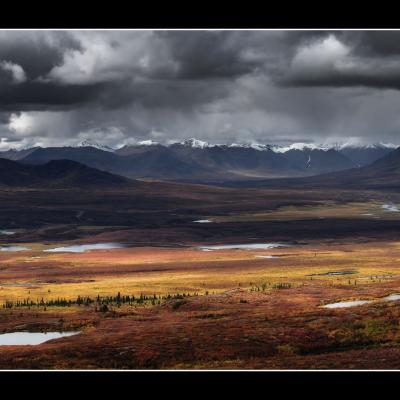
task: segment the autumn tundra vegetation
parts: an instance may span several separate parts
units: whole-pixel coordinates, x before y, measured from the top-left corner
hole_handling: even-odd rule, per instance
[[[400,291],[400,250],[399,213],[387,210],[383,205],[400,203],[400,195],[381,191],[309,190],[270,188],[233,188],[173,183],[140,183],[134,186],[106,189],[82,190],[52,188],[6,189],[0,191],[1,200],[8,213],[1,216],[3,225],[11,234],[0,235],[0,336],[16,332],[77,332],[73,335],[47,341],[38,345],[0,345],[0,367],[15,369],[36,368],[143,369],[222,369],[397,368],[400,351],[400,313],[396,296]],[[193,222],[207,219],[208,223]]]

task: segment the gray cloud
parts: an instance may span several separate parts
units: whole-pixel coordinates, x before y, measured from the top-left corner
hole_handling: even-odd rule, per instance
[[[67,32],[59,31],[0,31],[0,60],[11,61],[23,67],[30,79],[34,79],[49,72],[53,66],[61,62],[64,52],[68,49],[80,49],[80,42]]]
[[[400,48],[398,44],[399,32],[375,32],[343,32],[337,33],[333,32],[321,36],[300,45],[296,50],[287,68],[281,70],[277,80],[279,84],[291,86],[330,87],[354,87],[361,86],[373,88],[379,88],[400,89]]]
[[[351,31],[69,31],[0,31],[0,148],[13,146],[69,144],[81,139],[92,138],[114,146],[145,139],[164,141],[194,136],[214,142],[239,141],[280,142],[301,140],[323,142],[353,139],[366,142],[391,141],[398,143],[400,90],[400,32]]]

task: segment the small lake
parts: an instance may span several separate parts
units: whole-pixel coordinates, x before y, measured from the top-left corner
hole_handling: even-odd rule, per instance
[[[14,231],[6,230],[0,230],[0,235],[13,235],[17,232]]]
[[[58,339],[64,337],[72,336],[77,334],[81,332],[72,332],[16,332],[10,333],[0,334],[0,346],[9,345],[37,345],[48,341],[54,339]]]
[[[53,249],[42,250],[45,252],[51,252],[55,253],[59,252],[63,252],[82,253],[86,251],[95,250],[101,250],[110,249],[121,248],[125,247],[122,244],[118,243],[98,243],[96,244],[88,244],[74,245],[61,247],[51,248]]]
[[[257,255],[254,257],[264,259],[271,259],[278,258],[277,256],[269,255]]]
[[[15,245],[17,246],[8,246],[0,247],[0,251],[7,252],[13,252],[29,250],[30,249],[24,246],[19,246]]]
[[[396,205],[392,204],[385,204],[380,207],[386,211],[393,212],[400,212],[400,211]]]
[[[380,299],[382,301],[395,301],[400,300],[400,294],[392,294],[390,295],[389,295]]]
[[[331,271],[323,273],[318,273],[306,275],[309,276],[335,276],[346,275],[355,274],[356,272],[357,271],[350,270],[347,270],[343,271]]]
[[[237,244],[219,245],[203,246],[199,246],[198,248],[204,251],[223,250],[235,249],[250,250],[262,250],[275,248],[280,247],[287,247],[288,245],[281,244],[277,243],[254,243],[252,244]]]
[[[390,295],[380,298],[378,298],[374,300],[367,300],[349,301],[345,301],[328,304],[327,304],[321,307],[325,308],[340,308],[353,307],[366,304],[375,303],[382,301],[396,301],[400,300],[400,294],[390,294]]]
[[[373,301],[363,300],[359,300],[357,301],[344,301],[328,304],[323,306],[323,308],[328,308],[332,309],[337,308],[342,308],[353,307],[362,305],[367,304],[372,302]]]

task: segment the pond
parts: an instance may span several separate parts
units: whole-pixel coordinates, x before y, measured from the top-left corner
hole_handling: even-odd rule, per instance
[[[386,211],[393,212],[400,212],[400,211],[396,205],[392,204],[385,204],[380,207]]]
[[[6,252],[10,252],[23,251],[28,250],[30,249],[24,246],[20,246],[16,245],[14,246],[8,246],[0,247],[0,251]]]
[[[83,252],[91,250],[99,250],[110,249],[121,248],[125,247],[122,244],[118,243],[99,243],[95,244],[89,244],[73,245],[61,247],[51,248],[53,249],[42,250],[45,252],[55,252],[53,253],[62,252],[83,253]]]
[[[37,345],[48,341],[54,339],[58,339],[64,337],[72,336],[81,332],[72,331],[69,332],[14,332],[10,333],[0,334],[0,346],[9,345]]]
[[[355,272],[357,271],[349,270],[346,270],[342,271],[329,271],[329,272],[310,274],[306,276],[332,276],[349,275],[357,273]]]
[[[204,251],[221,250],[237,249],[248,250],[258,250],[262,249],[262,250],[275,248],[280,247],[286,247],[289,245],[286,245],[278,243],[255,243],[251,244],[235,244],[221,245],[199,246],[198,248]]]
[[[0,230],[0,234],[3,235],[14,235],[16,232],[15,231],[5,230]]]
[[[386,296],[380,299],[380,300],[385,301],[395,301],[400,300],[400,294],[393,294]]]
[[[365,304],[374,303],[372,302],[376,303],[382,301],[395,301],[400,300],[400,294],[391,294],[384,297],[375,299],[376,300],[369,300],[347,301],[343,301],[324,305],[323,308],[340,308],[353,307]]]
[[[254,257],[258,258],[267,259],[271,259],[278,258],[277,256],[269,255],[257,255]]]
[[[329,309],[338,308],[342,308],[353,307],[362,305],[367,304],[372,302],[373,301],[363,300],[359,300],[357,301],[344,301],[328,304],[324,305],[323,308],[331,308]]]

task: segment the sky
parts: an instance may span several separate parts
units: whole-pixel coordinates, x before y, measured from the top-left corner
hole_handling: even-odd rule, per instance
[[[166,143],[194,137],[213,143],[261,143],[286,144],[295,142],[318,143],[367,143],[385,142],[400,144],[400,31],[189,31],[44,31],[13,31],[1,30],[0,35],[0,149],[46,146],[72,145],[84,140],[90,140],[114,147],[150,140]]]

